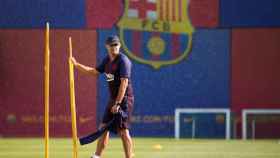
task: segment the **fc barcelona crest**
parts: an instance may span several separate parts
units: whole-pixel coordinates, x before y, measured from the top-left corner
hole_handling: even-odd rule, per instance
[[[150,65],[156,69],[166,65],[175,64],[187,57],[191,49],[192,41],[192,36],[194,29],[192,26],[188,17],[188,0],[125,0],[125,7],[124,14],[118,24],[122,45],[127,55],[131,58],[141,63]]]

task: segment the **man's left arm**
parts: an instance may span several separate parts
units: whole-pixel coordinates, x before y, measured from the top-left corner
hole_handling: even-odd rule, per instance
[[[115,101],[115,105],[113,106],[111,110],[113,114],[114,113],[117,113],[120,107],[119,105],[120,105],[124,97],[126,90],[126,89],[128,85],[128,78],[121,78],[121,83],[119,88],[117,97]]]
[[[121,103],[124,97],[128,84],[128,78],[121,78],[121,83],[119,88],[118,95],[116,99],[116,103]]]

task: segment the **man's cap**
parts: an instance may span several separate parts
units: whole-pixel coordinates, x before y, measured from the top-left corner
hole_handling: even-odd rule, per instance
[[[106,44],[110,45],[116,43],[120,43],[120,40],[118,36],[114,35],[107,37],[106,42]]]

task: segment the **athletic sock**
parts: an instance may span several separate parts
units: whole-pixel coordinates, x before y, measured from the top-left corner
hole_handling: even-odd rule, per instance
[[[94,154],[94,155],[90,157],[92,158],[99,158],[101,157]]]

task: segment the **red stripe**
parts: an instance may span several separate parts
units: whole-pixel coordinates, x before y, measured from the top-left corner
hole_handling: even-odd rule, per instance
[[[179,8],[178,12],[179,10],[179,21],[182,21],[182,7],[181,9],[182,4],[182,0],[179,0],[179,6],[178,4]]]
[[[166,13],[166,20],[170,20],[169,17],[169,4],[170,0],[166,1],[166,11],[165,9]]]
[[[172,41],[171,39],[172,43],[172,53],[171,55],[173,59],[178,58],[176,57],[180,56],[181,52],[180,51],[180,43],[179,34],[173,34],[171,35]]]
[[[160,10],[159,12],[160,16],[160,20],[163,20],[163,8],[162,1],[164,0],[159,0],[159,3],[160,7],[159,6]]]
[[[141,47],[142,35],[140,31],[133,31],[132,36],[132,41],[133,39],[132,46],[132,53],[137,56],[140,57],[142,57]]]
[[[173,21],[176,21],[176,5],[175,7],[176,4],[174,0],[172,0],[173,4],[172,7],[173,5]]]
[[[163,9],[162,0],[159,0],[159,2],[160,8],[159,6],[160,10],[159,12],[160,16],[160,20],[164,19],[163,18],[163,10],[162,12]]]

